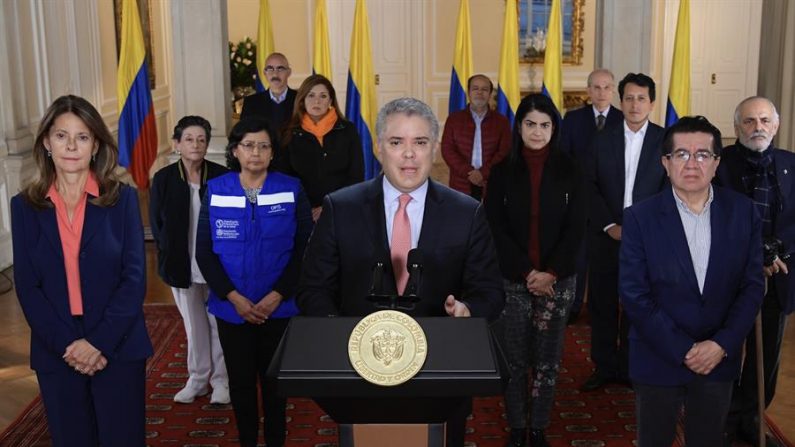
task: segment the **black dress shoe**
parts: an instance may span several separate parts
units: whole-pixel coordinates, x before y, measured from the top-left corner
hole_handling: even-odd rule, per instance
[[[586,392],[594,391],[604,386],[609,380],[601,375],[600,375],[598,371],[594,371],[591,375],[583,384],[580,388],[581,391]]]
[[[546,439],[545,440],[544,430],[540,429],[536,430],[530,430],[529,437],[529,447],[550,447]]]

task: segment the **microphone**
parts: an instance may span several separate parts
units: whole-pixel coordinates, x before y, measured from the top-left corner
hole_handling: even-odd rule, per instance
[[[385,269],[387,264],[386,259],[382,254],[378,254],[372,268],[372,273],[369,291],[367,295],[377,297],[384,296],[383,277],[384,277]]]
[[[417,247],[409,251],[407,257],[407,269],[409,273],[409,277],[407,283],[403,296],[407,298],[414,298],[415,301],[419,299],[418,293],[419,293],[421,287],[424,258],[423,251]]]

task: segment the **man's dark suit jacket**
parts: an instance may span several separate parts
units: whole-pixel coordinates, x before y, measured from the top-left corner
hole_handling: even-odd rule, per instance
[[[245,97],[241,112],[241,119],[249,117],[260,117],[266,119],[272,127],[277,132],[279,139],[285,126],[292,116],[297,92],[288,87],[287,94],[283,103],[277,104],[271,99],[269,90]]]
[[[396,286],[389,255],[382,187],[383,175],[374,179],[336,191],[324,198],[323,211],[311,237],[306,253],[296,302],[303,315],[318,316],[338,315],[363,316],[378,310],[366,298],[370,287],[373,267],[377,261],[385,262],[384,289],[385,294],[396,294]],[[504,299],[502,281],[493,240],[481,205],[469,197],[429,179],[422,226],[418,246],[423,253],[424,267],[419,295],[422,299],[409,314],[420,316],[445,316],[444,301],[450,294],[467,304],[473,317],[496,318],[502,310]]]
[[[560,148],[580,162],[583,166],[587,166],[588,161],[592,147],[593,139],[597,129],[592,105],[588,104],[583,107],[573,110],[567,112],[563,121],[562,128]],[[611,105],[607,115],[605,125],[603,129],[608,129],[616,126],[620,126],[623,121],[623,113],[618,109]]]
[[[604,129],[595,136],[590,164],[590,181],[592,192],[589,214],[589,226],[587,239],[591,271],[615,271],[618,264],[618,256],[619,242],[612,239],[603,229],[611,223],[622,225],[622,217],[624,205],[625,179],[625,149],[624,126],[622,124]],[[633,204],[658,193],[666,182],[667,178],[661,160],[661,148],[665,130],[649,121],[641,151],[633,191]]]
[[[31,329],[31,368],[40,373],[69,372],[70,367],[62,358],[67,346],[77,339],[84,338],[103,353],[109,362],[140,360],[152,355],[152,346],[146,330],[142,306],[146,290],[146,271],[142,225],[136,191],[129,187],[121,187],[119,201],[114,206],[98,207],[90,202],[86,204],[84,225],[80,243],[79,265],[83,306],[83,320],[84,334],[80,332],[70,311],[62,246],[54,207],[37,210],[18,194],[11,201],[15,283],[19,300]]]
[[[631,323],[629,336],[630,376],[634,382],[662,386],[685,385],[699,376],[684,365],[684,357],[696,341],[713,340],[725,350],[727,355],[706,378],[710,380],[730,381],[739,376],[743,346],[760,306],[763,293],[761,237],[761,224],[753,204],[748,198],[728,189],[715,187],[710,212],[711,242],[708,265],[702,294],[699,288],[685,233],[671,188],[625,210],[619,269],[619,293],[623,307]]]
[[[778,211],[775,226],[775,236],[784,243],[785,253],[795,253],[795,182],[793,178],[795,174],[795,154],[772,146],[768,149],[773,151],[776,178],[778,183],[781,207]],[[721,160],[715,180],[716,184],[730,188],[747,196],[749,195],[742,181],[742,177],[746,172],[746,162],[741,153],[741,147],[738,141],[735,145],[724,148],[721,154]],[[795,311],[795,271],[787,275],[779,274],[774,276],[776,284],[776,290],[780,303],[785,314]]]

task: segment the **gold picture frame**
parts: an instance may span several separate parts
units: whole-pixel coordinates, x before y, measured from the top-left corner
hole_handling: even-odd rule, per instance
[[[137,0],[137,4],[140,16],[145,48],[146,52],[145,59],[148,69],[150,90],[154,90],[156,85],[155,71],[152,42],[152,30],[151,9],[150,0]],[[121,44],[120,40],[121,36],[122,4],[122,0],[113,0],[114,9],[117,58],[120,57]]]
[[[551,0],[519,0],[517,4],[519,21],[519,50],[520,62],[533,64],[544,62],[544,50],[538,51],[546,42],[539,33],[538,28],[545,32],[548,19],[548,9],[551,4]],[[569,65],[582,65],[584,49],[583,40],[583,32],[585,20],[584,13],[585,0],[560,0],[563,14],[563,32],[564,38],[562,63]],[[532,28],[528,31],[528,23],[535,23],[537,32],[532,32]],[[539,27],[539,21],[544,25]],[[534,10],[528,10],[532,6]]]

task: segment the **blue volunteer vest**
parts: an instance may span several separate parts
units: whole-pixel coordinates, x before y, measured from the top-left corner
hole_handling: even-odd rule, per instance
[[[273,288],[285,269],[292,255],[296,230],[296,202],[301,185],[297,179],[275,172],[269,173],[254,206],[246,197],[237,172],[231,172],[207,182],[207,197],[213,249],[237,291],[254,303],[261,301]],[[240,324],[245,322],[226,298],[219,297],[211,290],[209,294],[208,309],[215,316],[231,323]],[[270,318],[288,318],[299,313],[293,297],[286,297],[272,314]]]

